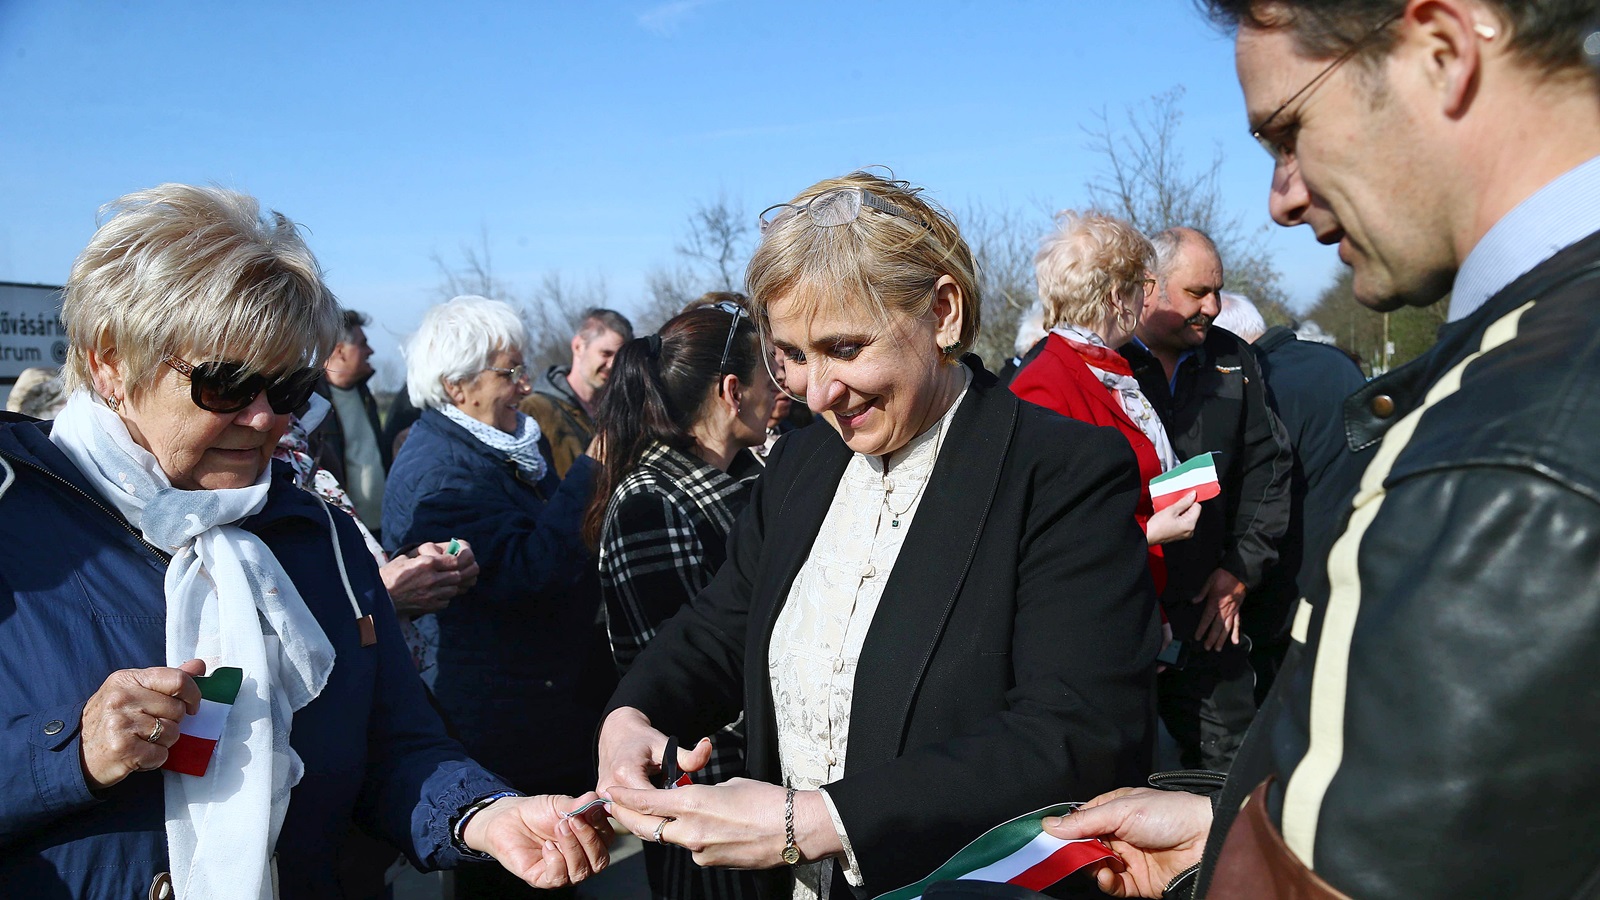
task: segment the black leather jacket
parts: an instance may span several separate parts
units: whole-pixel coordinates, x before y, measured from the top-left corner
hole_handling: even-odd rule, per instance
[[[1201,894],[1238,805],[1255,786],[1272,776],[1267,809],[1292,853],[1352,898],[1589,897],[1600,887],[1600,681],[1594,670],[1600,623],[1600,245],[1599,233],[1571,246],[1506,288],[1474,315],[1445,327],[1432,352],[1359,390],[1346,404],[1346,431],[1353,450],[1379,442],[1329,557],[1327,580],[1311,589],[1327,599],[1316,612],[1302,605],[1289,661],[1234,765],[1208,845]]]
[[[1255,592],[1278,557],[1277,545],[1288,527],[1290,512],[1290,482],[1293,459],[1283,427],[1270,409],[1259,364],[1248,343],[1221,328],[1211,328],[1204,343],[1178,365],[1175,391],[1171,391],[1161,363],[1135,340],[1121,348],[1145,394],[1159,414],[1180,461],[1217,450],[1216,466],[1223,494],[1219,500],[1204,503],[1193,537],[1163,546],[1169,579],[1163,600],[1180,639],[1189,637],[1202,609],[1189,603],[1216,568],[1224,568]]]

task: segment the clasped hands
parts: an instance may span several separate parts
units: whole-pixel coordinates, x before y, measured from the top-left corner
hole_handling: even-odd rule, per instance
[[[760,870],[783,865],[782,853],[786,845],[786,788],[745,778],[735,778],[718,785],[689,785],[668,790],[654,787],[650,777],[661,773],[667,738],[640,710],[624,707],[611,712],[602,727],[599,744],[600,759],[599,796],[608,800],[609,815],[644,841],[679,845],[690,850],[697,865]],[[844,851],[819,791],[798,791],[795,796],[793,822],[795,840],[803,861],[816,861]],[[705,738],[690,749],[679,749],[677,764],[685,772],[700,771],[710,760],[712,746]]]

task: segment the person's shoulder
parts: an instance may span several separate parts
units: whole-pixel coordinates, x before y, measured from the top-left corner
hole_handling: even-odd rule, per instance
[[[425,412],[412,427],[411,432],[391,468],[389,475],[389,484],[428,484],[459,478],[463,471],[489,466],[483,454],[475,452],[467,442],[473,439],[467,432],[435,410]]]
[[[524,413],[542,421],[542,417],[553,415],[557,410],[558,398],[546,392],[535,390],[521,401],[520,407]]]
[[[1203,344],[1207,354],[1215,359],[1220,360],[1249,357],[1253,360],[1250,343],[1227,329],[1213,324],[1208,330]]]

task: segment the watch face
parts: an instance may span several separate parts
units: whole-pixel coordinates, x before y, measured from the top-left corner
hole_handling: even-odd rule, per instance
[[[800,854],[797,847],[791,845],[784,848],[783,853],[783,859],[786,864],[794,865],[800,862]]]

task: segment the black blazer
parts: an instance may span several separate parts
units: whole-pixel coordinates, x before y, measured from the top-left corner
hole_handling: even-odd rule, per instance
[[[1160,636],[1143,535],[1133,518],[1141,484],[1131,448],[1122,436],[1019,401],[977,364],[973,384],[957,413],[866,637],[855,685],[846,776],[827,786],[852,843],[866,884],[856,895],[871,896],[922,879],[989,826],[1051,803],[1089,798],[1149,774],[1154,734],[1153,667]],[[780,439],[729,542],[729,558],[710,585],[662,628],[621,683],[610,708],[638,707],[660,729],[691,742],[746,710],[750,777],[776,783],[781,778],[767,663],[771,630],[828,509],[851,452],[834,430],[819,424]],[[769,871],[764,894],[785,895],[787,874]]]

